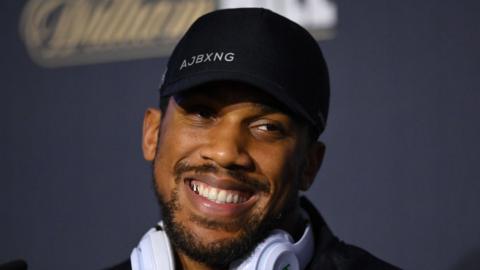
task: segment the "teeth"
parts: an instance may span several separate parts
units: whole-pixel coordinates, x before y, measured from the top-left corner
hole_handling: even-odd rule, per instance
[[[202,185],[200,185],[200,190],[201,188],[200,195],[207,198],[208,198],[208,188],[207,188]]]
[[[226,202],[226,192],[225,190],[221,190],[218,194],[217,199],[218,201],[222,202]]]
[[[233,201],[233,197],[232,193],[228,193],[226,197],[226,203],[232,203]]]
[[[190,185],[193,191],[197,193],[199,193],[199,185],[194,183],[190,183],[192,184]]]
[[[218,190],[215,188],[210,188],[208,195],[208,199],[213,200],[211,201],[215,201],[217,198],[217,194]]]
[[[232,203],[238,203],[239,201],[239,195],[238,194],[234,194],[232,199]]]
[[[190,184],[191,189],[197,194],[201,196],[219,204],[232,203],[236,204],[246,202],[247,198],[239,194],[238,192],[234,191],[219,189],[212,187],[200,182],[195,181],[194,183],[193,180]]]

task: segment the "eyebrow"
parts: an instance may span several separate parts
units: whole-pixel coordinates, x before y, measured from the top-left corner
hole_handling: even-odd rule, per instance
[[[254,107],[255,107],[260,110],[261,113],[263,114],[276,113],[280,112],[281,113],[286,113],[281,110],[275,107],[268,105],[260,103],[254,103]]]
[[[265,113],[277,113],[275,112],[287,113],[278,106],[273,105],[269,105],[265,103],[261,103],[257,101],[253,101],[252,104],[256,109],[260,110],[260,112]],[[190,99],[184,94],[176,94],[178,95],[174,95],[174,97],[177,103],[180,104],[187,100],[187,104]],[[201,101],[211,103],[212,105],[218,103],[214,100],[212,100],[203,96],[200,99]]]
[[[251,103],[255,108],[259,110],[259,113],[264,114],[282,113],[291,117],[295,117],[295,114],[286,107],[286,106],[275,100],[268,98],[269,99],[264,99],[252,100]],[[187,93],[181,93],[174,95],[176,102],[181,106],[184,101],[188,101],[185,103],[189,103],[191,95]],[[200,95],[199,98],[200,101],[208,103],[214,106],[218,104],[213,98],[213,100],[203,95]]]

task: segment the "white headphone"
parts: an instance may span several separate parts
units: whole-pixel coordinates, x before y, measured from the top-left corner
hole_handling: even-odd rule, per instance
[[[303,270],[312,258],[314,251],[314,240],[311,226],[308,224],[302,236],[298,242],[294,243],[292,238],[287,232],[280,230],[275,230],[263,241],[259,244],[247,259],[233,261],[229,268],[233,270]],[[162,229],[152,228],[143,236],[138,246],[133,249],[130,257],[132,270],[163,270],[167,269],[171,270],[175,269],[174,254],[167,235]],[[163,222],[159,222],[159,226],[163,229]]]

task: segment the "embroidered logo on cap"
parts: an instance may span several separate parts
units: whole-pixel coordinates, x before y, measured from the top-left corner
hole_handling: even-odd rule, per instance
[[[211,52],[209,53],[199,54],[183,60],[179,70],[195,65],[208,62],[231,62],[235,60],[235,53],[231,52]]]

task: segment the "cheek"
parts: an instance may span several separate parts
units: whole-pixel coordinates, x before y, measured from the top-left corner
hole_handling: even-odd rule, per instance
[[[173,177],[169,169],[167,168],[171,167],[165,162],[169,159],[163,155],[157,150],[157,155],[154,161],[154,175],[156,186],[157,192],[160,196],[164,202],[171,201],[171,193],[174,188],[174,180],[170,181]]]
[[[162,127],[158,142],[158,146],[154,163],[154,167],[155,179],[157,187],[157,190],[165,200],[170,200],[172,192],[176,185],[175,180],[174,168],[177,163],[190,157],[199,143],[198,140],[198,134],[195,134],[190,131],[183,129],[173,125],[170,125]]]
[[[295,154],[295,147],[289,145],[282,147],[271,147],[268,149],[259,150],[255,152],[256,160],[262,174],[267,177],[270,183],[272,191],[269,199],[272,206],[279,209],[283,208],[283,203],[291,196],[292,192],[297,192],[298,186],[298,172],[300,157]]]
[[[157,150],[154,165],[155,180],[157,184],[157,192],[166,200],[170,200],[171,195],[176,186],[174,170],[176,164],[180,161],[186,161],[190,163],[195,163],[196,151],[202,144],[201,139],[205,137],[205,135],[188,128],[184,128],[181,124],[177,124],[181,121],[173,121],[169,119],[171,121],[165,121],[163,126],[161,127]]]
[[[293,143],[285,143],[285,145],[276,145],[264,147],[260,146],[252,146],[251,148],[254,154],[254,158],[263,174],[269,177],[272,185],[277,185],[279,181],[281,182],[286,181],[285,177],[293,172],[295,167],[298,162],[298,158],[295,154],[295,148]]]

